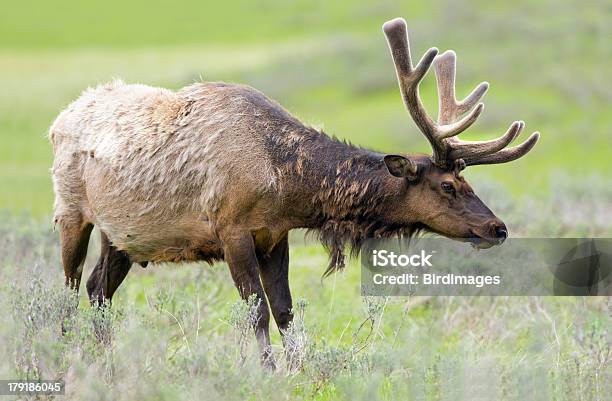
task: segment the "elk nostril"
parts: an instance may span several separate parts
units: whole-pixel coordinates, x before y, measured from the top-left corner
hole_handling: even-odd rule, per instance
[[[503,225],[499,226],[496,226],[495,230],[496,238],[497,238],[503,241],[504,240],[508,237],[508,233],[506,227]]]

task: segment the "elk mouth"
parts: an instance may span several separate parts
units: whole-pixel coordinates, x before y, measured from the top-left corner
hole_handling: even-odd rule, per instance
[[[468,231],[468,235],[460,237],[452,236],[443,233],[435,230],[427,226],[420,229],[422,230],[443,236],[447,238],[463,242],[469,243],[473,248],[478,249],[487,249],[497,245],[501,245],[504,241],[504,239],[487,237],[479,234],[470,228]]]
[[[499,238],[495,238],[485,237],[479,234],[470,228],[469,232],[469,236],[464,240],[470,243],[474,248],[479,249],[487,249],[492,247],[496,245],[501,245],[503,242],[503,240]]]

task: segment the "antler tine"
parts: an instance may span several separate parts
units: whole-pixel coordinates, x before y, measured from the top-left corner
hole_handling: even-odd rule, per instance
[[[489,86],[488,82],[484,81],[479,84],[466,98],[458,103],[458,111],[459,115],[463,114],[473,107],[484,95],[488,90]]]
[[[453,122],[456,120],[458,109],[455,92],[456,62],[456,56],[454,51],[449,50],[436,57],[435,64],[435,70],[438,89],[439,106],[438,117],[438,124],[445,125]]]
[[[478,118],[482,112],[484,108],[484,104],[480,103],[468,114],[458,121],[445,125],[438,125],[438,139],[441,140],[446,138],[450,138],[456,136],[460,134],[472,125]]]
[[[456,55],[454,51],[449,50],[435,58],[436,77],[438,89],[439,105],[438,121],[439,131],[438,135],[440,139],[448,138],[458,135],[472,125],[482,112],[484,105],[481,103],[466,116],[457,122],[457,118],[472,108],[480,99],[484,95],[488,88],[488,83],[484,82],[474,89],[470,95],[461,101],[457,101],[455,93],[456,61]]]
[[[518,159],[530,151],[536,144],[540,136],[539,132],[533,132],[528,139],[521,144],[511,148],[501,150],[495,153],[470,159],[471,158],[464,159],[467,165],[497,164],[509,162]]]
[[[415,67],[413,67],[410,52],[408,35],[406,23],[403,18],[397,18],[387,22],[383,26],[383,30],[386,36],[394,62],[401,92],[405,105],[416,124],[431,144],[435,159],[439,159],[443,153],[443,149],[437,139],[437,125],[428,115],[421,101],[418,88],[420,83],[426,74],[438,53],[438,49],[434,47],[429,49],[424,55]]]
[[[519,136],[524,127],[524,122],[520,121],[515,121],[509,128],[506,133],[497,139],[485,141],[462,141],[457,139],[451,143],[452,149],[449,154],[449,157],[454,160],[459,158],[470,159],[475,159],[476,157],[491,154],[501,150],[511,143],[515,138]]]
[[[397,18],[383,23],[383,32],[385,33],[391,51],[397,74],[399,79],[410,74],[413,70],[409,45],[408,40],[406,23],[403,18]]]

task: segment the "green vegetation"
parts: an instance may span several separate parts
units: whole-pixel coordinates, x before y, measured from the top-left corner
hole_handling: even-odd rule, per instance
[[[71,311],[72,296],[63,290],[58,241],[49,224],[53,200],[49,171],[53,154],[45,132],[57,114],[85,88],[115,78],[178,89],[196,80],[224,80],[251,84],[281,103],[305,122],[357,144],[391,152],[429,152],[429,148],[403,108],[380,24],[400,14],[408,20],[415,55],[431,46],[458,51],[458,94],[465,94],[482,79],[491,82],[484,114],[466,139],[489,138],[502,133],[515,118],[527,121],[526,131],[540,130],[543,138],[531,154],[513,164],[469,168],[466,174],[479,194],[508,225],[514,236],[612,236],[612,173],[609,132],[612,89],[607,85],[610,66],[610,7],[602,1],[518,2],[503,4],[484,1],[376,2],[271,1],[255,2],[124,2],[24,1],[3,5],[0,15],[0,304],[0,378],[65,378],[71,399],[101,400],[170,399],[405,399],[602,400],[611,392],[610,300],[566,298],[517,298],[361,299],[357,261],[352,261],[345,272],[320,281],[327,258],[320,246],[303,240],[300,232],[292,236],[290,281],[295,299],[308,300],[291,334],[302,369],[284,367],[280,336],[272,336],[281,369],[271,376],[261,372],[250,335],[241,338],[242,319],[248,319],[248,309],[240,303],[225,266],[136,266],[117,293],[112,311],[102,316],[89,308],[83,293],[78,311]],[[434,79],[430,76],[421,88],[429,111],[437,108]],[[97,256],[98,239],[94,234],[84,275],[88,275]],[[59,334],[62,322],[70,329],[65,337]]]

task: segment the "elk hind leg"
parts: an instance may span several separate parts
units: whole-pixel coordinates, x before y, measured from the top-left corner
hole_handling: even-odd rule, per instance
[[[84,221],[81,215],[70,218],[61,218],[57,220],[60,227],[61,256],[65,275],[65,285],[76,291],[79,289],[82,273],[87,251],[89,239],[93,226],[91,223]]]
[[[111,244],[106,234],[100,231],[101,243],[101,251],[100,256],[87,282],[87,289],[91,304],[102,304],[106,301],[110,302],[114,294],[127,275],[131,267],[131,262],[126,252],[119,250]]]
[[[131,262],[127,254],[112,246],[106,234],[100,231],[101,243],[101,252],[98,260],[88,280],[86,285],[91,305],[96,309],[93,322],[95,335],[100,342],[107,345],[111,343],[112,331],[112,321],[108,319],[108,307],[115,292],[127,275],[131,266]]]

